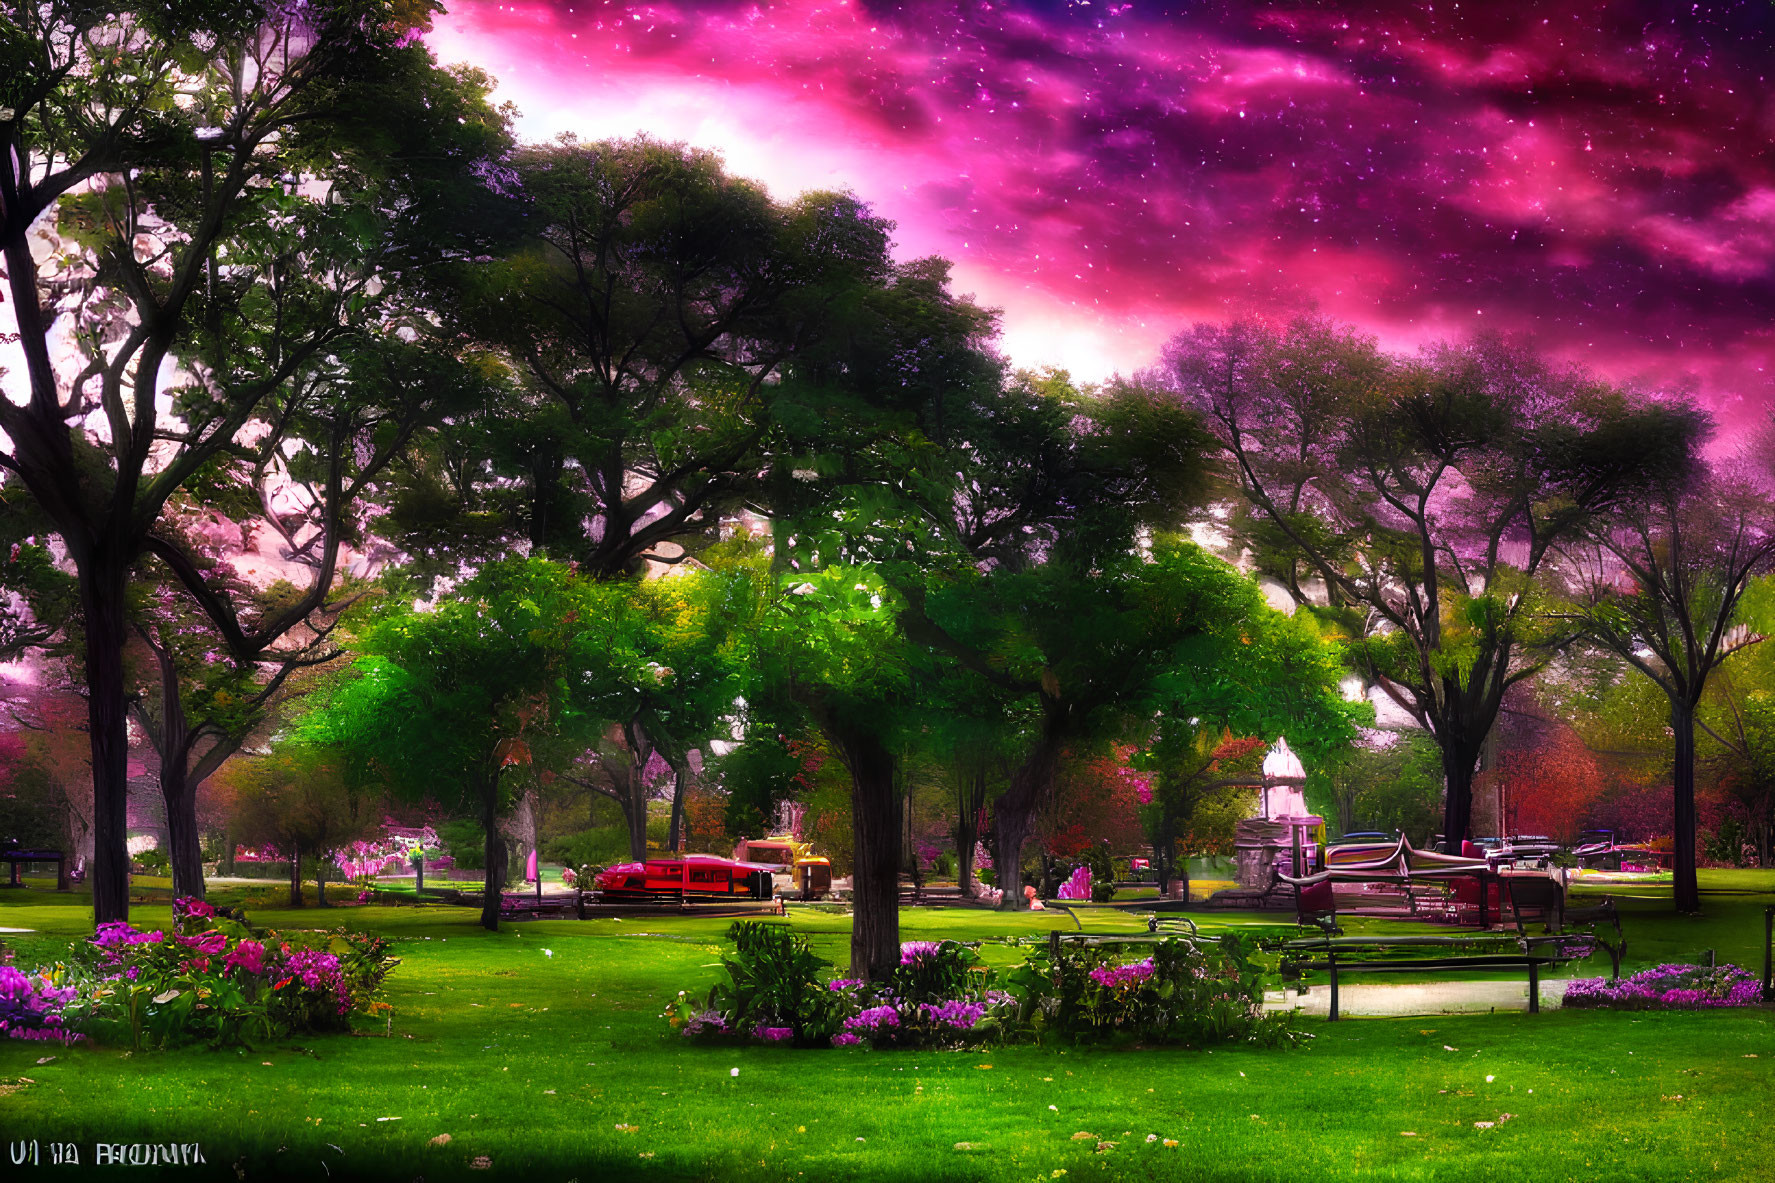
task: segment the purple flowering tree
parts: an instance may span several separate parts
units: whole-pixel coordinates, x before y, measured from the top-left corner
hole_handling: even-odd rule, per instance
[[[1231,527],[1258,557],[1260,570],[1283,584],[1298,602],[1315,604],[1362,641],[1350,650],[1360,673],[1437,739],[1445,778],[1444,834],[1451,845],[1467,837],[1476,764],[1507,688],[1543,668],[1561,634],[1545,621],[1534,579],[1591,516],[1632,500],[1660,474],[1681,469],[1700,430],[1699,417],[1685,405],[1639,403],[1581,373],[1558,370],[1531,354],[1493,339],[1438,347],[1412,358],[1384,354],[1372,340],[1323,320],[1303,319],[1283,327],[1247,321],[1196,325],[1173,338],[1150,379],[1196,410],[1219,445],[1225,474],[1241,496]]]

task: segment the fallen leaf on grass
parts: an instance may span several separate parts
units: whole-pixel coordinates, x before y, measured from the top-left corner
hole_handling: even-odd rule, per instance
[[[388,1117],[380,1117],[375,1120],[378,1122],[386,1122],[403,1120],[398,1116],[390,1116]]]
[[[1095,1153],[1103,1153],[1115,1149],[1116,1143],[1112,1141],[1100,1141],[1096,1144]]]
[[[954,1144],[954,1149],[962,1151],[972,1150],[975,1144],[965,1142],[958,1142]]]
[[[430,1145],[439,1147],[446,1146],[452,1142],[452,1134],[444,1133],[431,1138],[429,1142]]]
[[[1490,1122],[1474,1122],[1473,1124],[1476,1129],[1484,1130],[1493,1128],[1496,1123]]]
[[[1677,1094],[1678,1095],[1666,1096],[1661,1096],[1661,1100],[1668,1101],[1682,1101],[1685,1099],[1683,1095]]]
[[[1166,1148],[1177,1148],[1179,1145],[1179,1141],[1175,1139],[1164,1139],[1162,1145]]]
[[[617,1132],[630,1133],[637,1132],[639,1127],[622,1123],[617,1123],[614,1128]]]
[[[54,1061],[58,1058],[54,1056],[47,1056],[38,1059],[34,1062],[39,1066],[47,1064]]]
[[[1444,1045],[1443,1050],[1447,1052],[1454,1052],[1459,1050],[1452,1046]]]
[[[487,1156],[479,1156],[469,1161],[468,1165],[470,1169],[483,1170],[491,1169],[491,1159]]]
[[[984,1070],[993,1068],[993,1064],[978,1064],[975,1068]]]
[[[1400,1136],[1411,1137],[1415,1137],[1419,1135],[1414,1131],[1402,1131]]]
[[[1497,1120],[1499,1125],[1514,1118],[1516,1115],[1506,1113],[1502,1113]]]
[[[655,1157],[655,1152],[648,1151],[650,1152],[639,1152],[638,1158],[646,1159],[651,1159]]]
[[[1081,1131],[1072,1135],[1071,1140],[1076,1141],[1090,1140],[1095,1141],[1098,1137],[1093,1133]]]

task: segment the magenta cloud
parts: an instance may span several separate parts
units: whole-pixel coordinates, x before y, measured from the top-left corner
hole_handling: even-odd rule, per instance
[[[731,166],[784,195],[807,188],[850,188],[896,222],[900,254],[940,253],[955,260],[958,285],[1004,311],[1004,350],[1020,364],[1065,364],[1089,378],[1146,365],[1167,337],[1193,320],[1320,310],[1403,348],[1484,329],[1528,334],[1548,350],[1622,380],[1697,387],[1732,425],[1758,416],[1775,400],[1775,100],[1764,77],[1775,51],[1766,4],[1677,9],[1657,3],[1238,5],[859,3],[855,0],[682,4],[458,2],[430,38],[441,58],[486,67],[521,110],[526,136],[651,134],[723,150]]]

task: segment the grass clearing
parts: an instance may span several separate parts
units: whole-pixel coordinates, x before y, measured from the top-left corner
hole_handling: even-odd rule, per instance
[[[297,1179],[636,1179],[1177,1180],[1372,1179],[1656,1180],[1769,1178],[1775,1147],[1765,1116],[1775,1077],[1775,1016],[1767,1011],[1642,1014],[1572,1011],[1305,1024],[1316,1037],[1297,1052],[1005,1048],[965,1053],[688,1047],[658,1017],[667,995],[713,982],[728,920],[662,918],[518,923],[487,935],[467,909],[371,907],[253,911],[256,924],[369,928],[390,936],[403,962],[387,983],[393,1026],[242,1053],[190,1050],[133,1056],[117,1049],[0,1042],[0,1083],[31,1082],[0,1099],[6,1139],[75,1142],[88,1164],[93,1142],[201,1142],[209,1171],[167,1170],[164,1177]],[[1763,909],[1775,878],[1761,872],[1712,872],[1704,918],[1671,917],[1667,900],[1625,900],[1630,967],[1691,958],[1711,946],[1721,959],[1760,968]],[[24,965],[55,957],[91,925],[84,898],[0,889],[0,926],[36,930],[4,938]],[[1073,923],[1066,915],[910,910],[902,918],[907,940],[1041,934]],[[849,932],[845,916],[797,913],[822,955],[843,964]],[[1087,928],[1138,927],[1132,917],[1087,910]],[[138,907],[138,924],[170,924],[165,904]],[[1014,960],[1014,949],[986,946],[991,961]],[[1224,918],[1274,924],[1274,915]]]

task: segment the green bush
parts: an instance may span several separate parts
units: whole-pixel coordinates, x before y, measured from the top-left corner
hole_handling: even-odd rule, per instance
[[[543,850],[544,861],[575,868],[586,866],[604,867],[616,863],[628,861],[628,844],[626,832],[622,827],[597,827],[553,839],[546,844]]]
[[[1130,964],[1118,964],[1109,948],[1061,945],[1057,957],[1046,946],[1037,947],[1028,961],[1006,976],[1009,989],[1020,1001],[1019,1020],[1038,1038],[1083,1042],[1173,1043],[1193,1047],[1232,1041],[1273,1047],[1294,1041],[1294,1012],[1263,1012],[1262,970],[1251,958],[1252,947],[1240,935],[1228,934],[1215,943],[1175,938],[1155,944],[1148,959]]]
[[[933,875],[939,878],[954,878],[957,874],[957,864],[955,856],[952,852],[945,850],[939,852],[933,860],[932,871]]]
[[[441,843],[456,867],[471,870],[485,870],[485,831],[480,823],[471,819],[455,819],[439,825],[437,831]]]
[[[1093,902],[1109,902],[1115,896],[1115,869],[1107,847],[1100,843],[1089,848],[1085,857],[1085,863],[1091,874],[1091,897]]]
[[[734,923],[727,934],[735,950],[723,959],[729,981],[715,985],[708,996],[706,1009],[722,1015],[722,1030],[748,1035],[763,1031],[792,1032],[791,1036],[766,1036],[770,1038],[793,1038],[798,1044],[825,1043],[838,1030],[843,1018],[842,1000],[819,980],[819,973],[831,964],[812,953],[809,939],[784,924],[744,921]],[[677,1002],[681,1019],[693,1019],[698,1011],[682,992]]]

